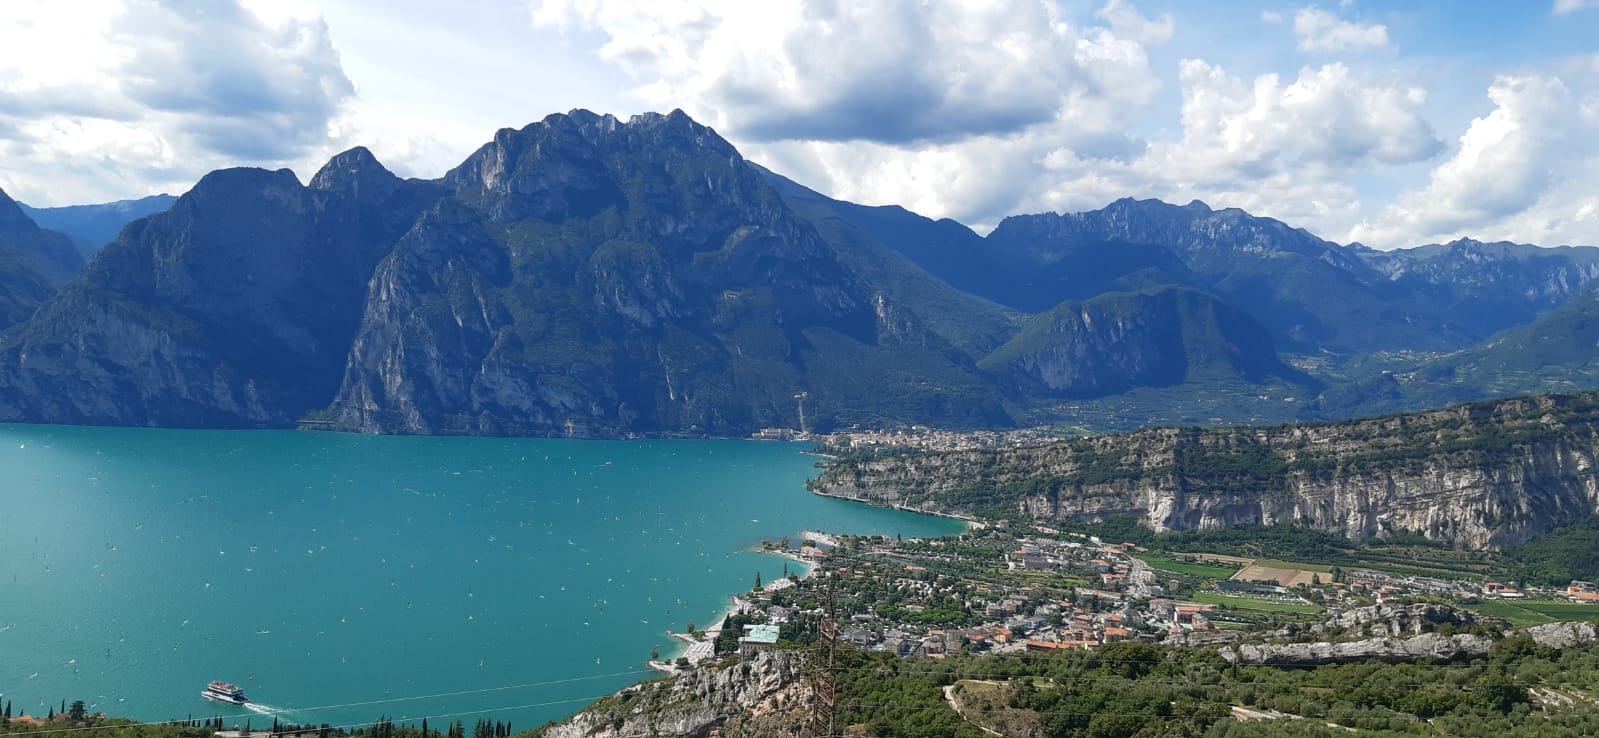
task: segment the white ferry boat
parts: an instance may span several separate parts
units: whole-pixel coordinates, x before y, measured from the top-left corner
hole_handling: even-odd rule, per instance
[[[241,687],[227,682],[211,682],[200,695],[209,700],[228,703],[238,705],[242,705],[248,702]]]

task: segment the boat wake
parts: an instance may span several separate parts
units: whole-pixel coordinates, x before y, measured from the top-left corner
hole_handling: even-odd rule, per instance
[[[244,707],[256,713],[272,717],[278,717],[291,716],[299,711],[293,709],[255,702],[245,703]]]

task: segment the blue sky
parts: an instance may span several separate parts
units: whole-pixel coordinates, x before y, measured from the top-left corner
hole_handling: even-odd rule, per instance
[[[748,157],[833,196],[868,203],[893,203],[986,229],[1012,213],[1092,209],[1125,195],[1207,203],[1277,217],[1331,239],[1390,248],[1465,237],[1599,245],[1599,0],[1526,2],[1166,2],[1017,0],[892,2],[797,0],[638,3],[607,0],[214,0],[182,3],[159,0],[8,0],[0,10],[0,188],[31,205],[59,205],[183,191],[209,169],[237,165],[292,167],[304,180],[331,154],[359,143],[404,176],[437,177],[500,129],[578,107],[620,115],[680,108],[724,134]]]

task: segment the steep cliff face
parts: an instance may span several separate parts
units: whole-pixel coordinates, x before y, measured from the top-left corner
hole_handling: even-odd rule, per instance
[[[928,509],[985,510],[1049,519],[1099,519],[1132,514],[1157,531],[1207,530],[1260,525],[1301,525],[1359,540],[1407,531],[1463,548],[1490,549],[1518,543],[1599,511],[1599,393],[1509,400],[1411,415],[1335,424],[1215,430],[1169,429],[1062,442],[1027,448],[910,455],[889,458],[847,457],[831,463],[812,488],[821,493]]]
[[[499,135],[444,178],[454,195],[422,217],[377,269],[335,408],[340,427],[369,432],[614,436],[662,431],[736,436],[766,426],[825,428],[851,422],[880,423],[883,418],[932,419],[955,425],[1008,424],[998,396],[964,353],[888,288],[881,288],[803,219],[721,137],[682,114],[638,116],[629,121],[577,111]]]
[[[10,335],[11,343],[0,349],[0,419],[93,424],[248,427],[288,425],[309,409],[325,406],[337,386],[371,272],[430,195],[431,185],[398,181],[361,148],[336,157],[307,189],[288,171],[226,170],[210,174],[168,211],[134,223],[98,255],[84,273]]]

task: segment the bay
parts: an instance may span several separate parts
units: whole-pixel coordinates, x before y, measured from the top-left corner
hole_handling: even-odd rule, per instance
[[[95,711],[149,721],[224,715],[227,724],[293,722],[361,726],[382,715],[402,721],[509,720],[518,731],[571,714],[598,697],[651,676],[642,667],[654,646],[667,656],[680,650],[666,632],[711,623],[732,595],[799,567],[749,548],[806,530],[924,537],[958,532],[961,523],[816,497],[803,488],[816,460],[796,444],[692,440],[618,441],[381,437],[284,431],[207,431],[0,425],[0,694],[31,715],[82,698]],[[250,709],[218,705],[198,696],[207,681],[237,681],[253,700]]]

